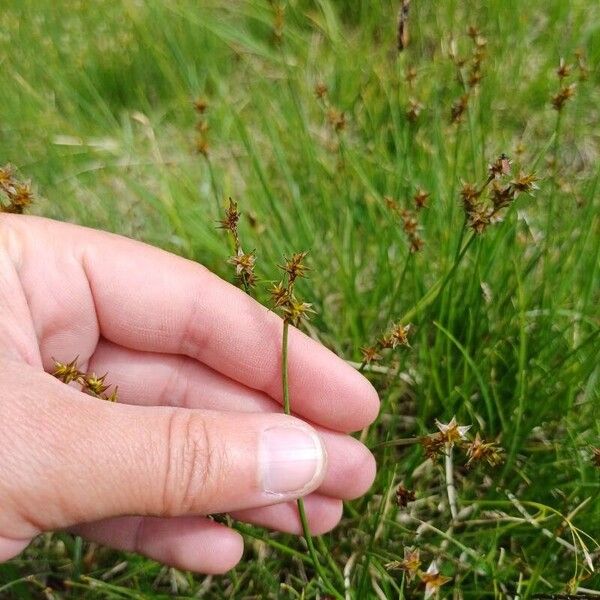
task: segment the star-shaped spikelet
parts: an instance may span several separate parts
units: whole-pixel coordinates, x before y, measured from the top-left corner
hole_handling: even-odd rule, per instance
[[[466,433],[471,427],[471,425],[459,425],[454,415],[449,423],[445,424],[436,419],[435,423],[443,438],[446,444],[452,445],[457,441],[465,439]]]
[[[436,561],[434,560],[429,566],[426,572],[419,574],[421,581],[425,583],[425,593],[424,598],[427,600],[439,591],[440,587],[449,582],[451,578],[440,574]]]

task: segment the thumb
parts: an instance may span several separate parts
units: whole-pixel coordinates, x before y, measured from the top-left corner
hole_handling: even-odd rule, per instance
[[[10,403],[0,403],[1,423],[13,423],[19,426],[5,425],[7,443],[0,450],[0,469],[19,458],[17,475],[0,481],[0,501],[2,505],[18,507],[18,515],[37,530],[57,529],[78,523],[121,515],[175,516],[189,514],[205,514],[251,508],[289,500],[311,492],[318,487],[324,477],[326,458],[324,447],[317,432],[301,420],[280,414],[225,413],[164,407],[147,407],[113,404],[84,395],[44,374],[36,375],[36,382],[19,390]],[[4,512],[0,519],[0,534],[17,540],[33,534],[37,531],[15,531],[17,521]]]

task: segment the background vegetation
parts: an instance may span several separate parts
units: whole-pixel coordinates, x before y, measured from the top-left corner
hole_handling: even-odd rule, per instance
[[[227,237],[214,226],[231,195],[243,211],[240,234],[246,250],[256,249],[256,272],[262,282],[274,281],[282,254],[310,250],[311,279],[298,283],[302,297],[315,305],[308,332],[351,362],[361,363],[361,348],[372,343],[394,322],[411,323],[410,347],[389,351],[370,377],[381,392],[382,410],[378,423],[363,435],[378,457],[379,475],[369,495],[346,506],[343,524],[324,539],[320,558],[337,590],[355,599],[421,597],[424,585],[385,565],[403,559],[405,546],[419,547],[425,567],[433,558],[450,581],[439,592],[449,598],[528,598],[540,594],[600,589],[600,579],[586,563],[600,563],[596,541],[600,535],[600,471],[592,450],[600,445],[599,276],[600,4],[583,0],[413,1],[409,11],[409,47],[397,51],[398,2],[307,0],[274,1],[110,0],[3,0],[0,12],[0,163],[16,164],[22,177],[32,179],[39,196],[32,212],[140,238],[196,260],[232,280]],[[0,598],[189,598],[324,598],[301,540],[248,528],[246,559],[228,576],[202,578],[165,568],[148,560],[84,544],[65,535],[44,535],[22,557],[0,567]],[[502,465],[470,467],[455,453],[454,475],[461,518],[452,521],[446,494],[443,462],[427,460],[420,445],[379,445],[434,432],[434,418],[447,422],[453,415],[505,449]],[[463,183],[484,184],[490,163],[503,151],[513,160],[512,176],[535,171],[539,188],[534,196],[522,194],[479,236],[466,227],[460,194]],[[416,216],[423,249],[413,253],[398,208],[414,210],[413,196],[420,187],[431,195]],[[469,87],[476,43],[467,35],[470,25],[484,38],[479,84]],[[572,82],[576,93],[557,112],[551,97]],[[394,500],[399,482],[415,492],[416,500],[402,508]],[[470,90],[462,120],[452,124],[451,109]],[[556,72],[561,58],[574,68],[561,84]],[[203,113],[192,105],[195,99],[206,99]],[[266,301],[266,285],[258,286],[257,296]]]

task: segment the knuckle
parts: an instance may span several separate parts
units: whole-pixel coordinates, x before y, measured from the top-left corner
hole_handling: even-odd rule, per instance
[[[168,452],[165,469],[161,515],[172,516],[200,512],[217,492],[219,484],[219,467],[221,460],[220,446],[215,436],[211,434],[210,428],[204,418],[190,411],[174,410],[169,417],[168,426]]]

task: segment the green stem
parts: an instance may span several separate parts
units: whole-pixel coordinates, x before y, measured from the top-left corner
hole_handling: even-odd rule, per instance
[[[218,191],[216,179],[213,168],[212,164],[209,157],[205,155],[205,158],[209,173],[209,177],[213,194],[215,200],[217,217],[219,216],[221,211],[220,196]]]
[[[318,558],[317,554],[310,531],[304,505],[303,498],[298,498],[297,504],[303,532],[314,569],[327,591],[340,600],[344,600],[344,598],[332,585],[327,578]],[[287,320],[284,320],[282,342],[282,373],[283,401],[284,413],[289,416],[291,412],[288,378],[288,350],[289,324]]]
[[[283,406],[285,414],[289,415],[291,414],[288,379],[288,364],[287,366],[288,351],[289,324],[287,320],[284,320],[283,328],[282,347],[282,375],[283,397]]]

